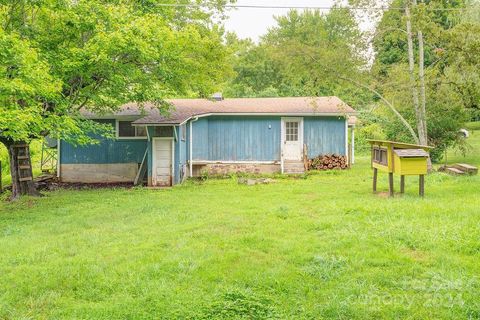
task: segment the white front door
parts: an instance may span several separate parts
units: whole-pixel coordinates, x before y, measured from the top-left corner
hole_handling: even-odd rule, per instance
[[[173,168],[172,164],[173,152],[173,139],[165,139],[153,138],[153,167],[152,180],[154,186],[172,186],[173,176]]]
[[[303,154],[303,118],[282,118],[282,152],[283,160],[302,160]]]

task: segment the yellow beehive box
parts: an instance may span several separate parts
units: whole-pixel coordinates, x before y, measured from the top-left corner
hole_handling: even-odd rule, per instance
[[[401,175],[422,175],[427,174],[428,158],[428,153],[422,149],[396,149],[393,153],[394,158],[393,165],[393,173]]]
[[[413,175],[426,174],[427,170],[428,152],[432,147],[419,145],[402,143],[389,141],[375,140],[369,140],[371,147],[371,160],[372,168],[375,168],[381,171],[403,175]]]
[[[378,171],[388,172],[389,178],[389,193],[392,198],[394,195],[394,174],[398,174],[401,178],[400,183],[400,192],[405,193],[405,176],[410,175],[419,175],[419,192],[420,196],[424,197],[424,183],[428,165],[429,151],[433,147],[388,141],[376,140],[369,140],[371,147],[371,164],[373,169],[373,191],[377,192],[377,179]]]

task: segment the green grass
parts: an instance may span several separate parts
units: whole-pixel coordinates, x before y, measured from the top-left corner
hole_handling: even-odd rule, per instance
[[[467,151],[465,155],[460,152],[461,151],[455,150],[449,150],[447,154],[447,164],[460,163],[466,163],[477,166],[480,166],[480,130],[475,131],[471,130],[469,138],[466,141],[467,147]],[[444,164],[445,159],[440,160],[440,164]]]
[[[63,190],[47,193],[45,197],[0,204],[0,319],[173,319],[254,319],[275,318],[316,319],[325,318],[344,319],[409,318],[480,319],[480,223],[480,177],[453,177],[438,172],[426,178],[426,198],[417,198],[417,177],[407,178],[407,195],[393,199],[371,193],[371,172],[367,157],[360,157],[354,170],[324,172],[297,179],[280,179],[272,185],[247,186],[237,184],[235,179],[209,180],[204,183],[192,182],[167,190],[135,189],[98,190]],[[381,174],[379,187],[386,192],[387,178]]]
[[[469,130],[480,130],[480,121],[476,121],[474,122],[469,122],[465,124],[465,128]]]

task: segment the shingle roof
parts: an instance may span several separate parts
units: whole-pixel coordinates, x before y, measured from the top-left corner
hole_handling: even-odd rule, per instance
[[[135,103],[130,103],[123,106],[115,115],[118,116],[137,116],[146,115],[133,123],[138,125],[159,124],[177,124],[182,123],[192,117],[210,114],[268,114],[291,115],[301,114],[336,115],[354,114],[356,112],[352,108],[336,97],[294,97],[292,98],[249,98],[227,99],[219,101],[215,101],[204,99],[179,99],[167,100],[172,106],[171,111],[168,115],[160,114],[159,110],[152,104],[147,103],[143,105],[144,114],[141,107]]]
[[[357,124],[358,120],[358,118],[356,116],[352,115],[348,117],[348,125],[351,126],[355,126]]]
[[[425,150],[421,149],[395,149],[394,151],[398,156],[402,158],[415,157],[426,157],[430,156],[428,154]]]
[[[320,115],[350,115],[350,124],[357,119],[352,116],[356,111],[342,101],[337,97],[290,97],[288,98],[243,98],[227,99],[219,101],[215,101],[204,99],[178,99],[166,100],[171,106],[171,110],[166,114],[161,114],[158,109],[151,103],[145,103],[141,106],[136,103],[129,103],[122,106],[114,115],[117,116],[144,116],[133,123],[137,125],[160,124],[180,124],[192,117],[210,114],[258,114],[301,115],[299,114]],[[94,113],[82,112],[86,117],[95,117]]]

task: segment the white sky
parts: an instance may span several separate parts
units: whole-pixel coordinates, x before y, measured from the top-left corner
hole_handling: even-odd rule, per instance
[[[285,15],[290,9],[276,9],[242,8],[235,8],[226,13],[230,17],[225,22],[225,27],[227,31],[235,31],[240,38],[250,38],[256,42],[258,42],[259,38],[266,33],[269,28],[276,25],[276,21],[274,20],[274,16]],[[276,6],[302,6],[325,7],[330,7],[334,4],[334,0],[237,0],[236,5],[253,5]],[[361,24],[361,28],[365,30],[371,28],[374,24],[374,22],[365,22]]]

